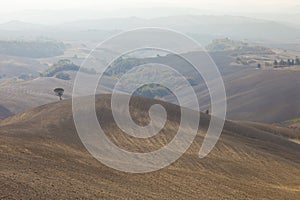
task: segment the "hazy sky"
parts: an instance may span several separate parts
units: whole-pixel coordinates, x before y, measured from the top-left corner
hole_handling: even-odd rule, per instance
[[[16,20],[35,23],[52,24],[83,19],[109,18],[112,17],[128,17],[135,16],[145,18],[149,18],[174,15],[193,14],[224,14],[246,16],[262,18],[266,19],[279,20],[284,19],[289,22],[296,22],[298,14],[300,17],[300,0],[2,0],[0,6],[0,23]],[[283,16],[278,14],[280,12],[290,16]],[[297,17],[289,15],[297,13]]]
[[[276,10],[280,8],[277,6],[292,6],[298,4],[299,6],[299,0],[5,0],[1,2],[0,12],[10,12],[20,10],[37,9],[41,9],[43,10],[48,9],[52,10],[59,9],[89,9],[114,10],[122,8],[144,7],[155,6],[161,6],[188,7],[202,9],[215,9],[236,10],[240,9],[244,11],[248,9],[254,9],[258,8],[260,10],[266,9],[267,10]]]

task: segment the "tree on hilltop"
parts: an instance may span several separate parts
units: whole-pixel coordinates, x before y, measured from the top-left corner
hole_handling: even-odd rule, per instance
[[[62,96],[64,92],[64,89],[62,88],[55,88],[54,91],[57,96],[59,96],[60,100],[62,100]]]

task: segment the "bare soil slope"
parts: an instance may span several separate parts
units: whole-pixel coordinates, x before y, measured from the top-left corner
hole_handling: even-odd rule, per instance
[[[300,145],[290,141],[286,138],[258,128],[249,124],[227,121],[220,139],[213,151],[205,159],[199,159],[198,154],[210,117],[206,115],[202,115],[199,132],[194,142],[186,153],[178,160],[168,167],[152,173],[142,174],[133,174],[123,173],[107,167],[90,156],[81,143],[75,129],[71,109],[71,100],[67,100],[56,103],[48,104],[10,118],[0,122],[0,199],[72,199],[76,198],[87,199],[300,199]],[[162,103],[169,115],[166,125],[158,135],[148,139],[137,139],[124,134],[116,125],[113,120],[110,107],[110,95],[96,97],[96,107],[99,120],[101,125],[110,139],[120,147],[133,151],[151,151],[161,147],[172,139],[178,127],[178,121],[180,116],[179,107],[158,101],[135,97],[131,100],[131,112],[134,120],[141,125],[148,122],[148,108],[155,103]]]
[[[227,98],[227,110],[228,118],[234,120],[238,120],[253,121],[267,123],[277,123],[300,117],[300,107],[299,105],[300,93],[298,92],[300,84],[300,71],[278,70],[242,69],[244,70],[237,70],[229,74],[223,75]],[[196,92],[203,110],[210,106],[210,97],[205,85],[203,84],[196,87]]]
[[[40,77],[32,80],[22,81],[11,81],[3,82],[0,86],[0,119],[3,119],[7,117],[36,107],[42,105],[53,102],[55,102],[59,99],[53,91],[56,87],[64,88],[65,92],[64,91],[63,99],[67,99],[72,96],[73,84],[73,80],[66,81],[57,78],[49,77]],[[98,90],[103,92],[107,91],[103,87],[99,87]],[[86,75],[87,81],[91,76]]]

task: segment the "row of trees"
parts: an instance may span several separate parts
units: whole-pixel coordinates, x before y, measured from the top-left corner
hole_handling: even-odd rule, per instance
[[[152,98],[161,97],[159,98],[172,94],[170,90],[163,86],[158,84],[152,83],[151,84],[145,85],[144,85],[136,90],[133,95],[137,96],[141,96],[149,98]]]
[[[70,60],[66,59],[62,59],[64,60],[59,60],[56,64],[52,65],[48,70],[41,74],[42,77],[52,77],[57,76],[55,77],[60,78],[65,80],[69,80],[71,78],[64,72],[67,71],[76,71],[76,72],[80,70],[81,72],[89,74],[95,74],[97,73],[95,69],[93,68],[79,68],[81,67],[75,64]]]
[[[287,66],[300,65],[300,60],[297,56],[295,59],[289,59],[285,60],[281,59],[280,61],[274,60],[274,66]]]

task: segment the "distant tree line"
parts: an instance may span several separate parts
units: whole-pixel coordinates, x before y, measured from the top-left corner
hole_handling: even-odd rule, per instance
[[[60,42],[44,41],[0,41],[0,54],[14,56],[26,57],[33,58],[37,58],[50,57],[62,55],[64,54],[65,47],[64,43]]]
[[[79,71],[79,68],[81,72],[89,74],[96,74],[96,70],[94,69],[80,68],[80,67],[69,60],[67,59],[62,59],[64,60],[60,60],[49,68],[49,69],[40,75],[43,77],[54,77],[59,78],[65,80],[70,80],[70,78],[69,74],[65,73],[65,71]]]
[[[133,58],[129,58],[123,59],[125,58],[120,57],[112,63],[112,65],[108,67],[108,68],[104,73],[104,75],[109,76],[114,76],[118,77],[122,76],[122,75],[130,70],[136,66],[137,66],[147,63],[139,59]]]
[[[159,84],[151,83],[152,84],[148,84],[141,87],[136,90],[133,95],[138,96],[143,96],[149,98],[159,98],[172,94],[172,92],[170,90],[163,86]]]
[[[31,74],[23,74],[25,73],[21,74],[17,77],[20,79],[25,80],[29,80],[35,77]]]
[[[59,79],[66,80],[70,80],[71,79],[69,74],[64,72],[61,72],[57,74],[56,75],[55,77]]]
[[[297,56],[295,59],[290,59],[284,60],[282,59],[278,61],[279,60],[274,60],[274,64],[273,62],[274,67],[287,66],[289,66],[300,65],[300,60]]]
[[[137,66],[145,64],[149,62],[145,59],[129,58],[124,58],[120,57],[111,64],[104,73],[105,76],[113,77],[117,77],[118,78],[132,69]],[[198,82],[195,77],[189,76],[188,75],[187,79],[192,86],[194,86],[198,84]],[[154,86],[155,85],[150,85],[150,88]],[[160,91],[165,90],[160,88]],[[160,57],[158,54],[157,57]]]
[[[242,41],[237,41],[229,39],[230,38],[226,38],[224,39],[220,39],[212,40],[214,41],[210,44],[206,46],[206,48],[207,50],[212,52],[225,51],[235,51],[239,54],[274,54],[274,52],[269,48],[261,46],[257,46],[246,43]]]

